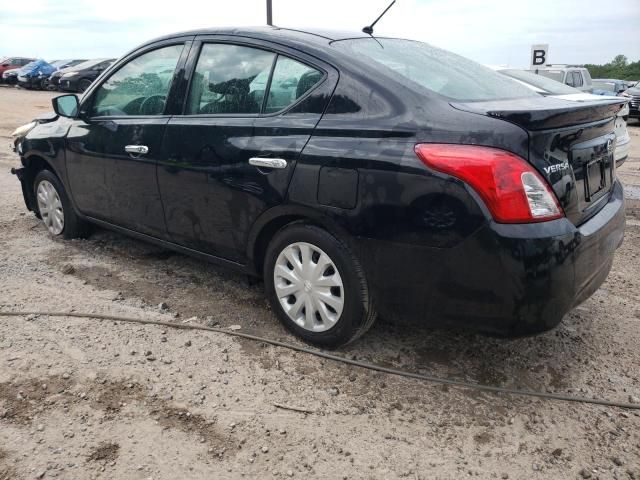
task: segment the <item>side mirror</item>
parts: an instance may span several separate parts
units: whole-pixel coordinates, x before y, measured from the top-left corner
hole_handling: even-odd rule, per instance
[[[52,102],[55,113],[59,115],[64,117],[75,118],[78,112],[79,102],[77,96],[74,94],[67,94],[69,95],[64,95],[53,98]]]
[[[3,62],[2,67],[6,67],[11,65],[8,63],[4,63]]]

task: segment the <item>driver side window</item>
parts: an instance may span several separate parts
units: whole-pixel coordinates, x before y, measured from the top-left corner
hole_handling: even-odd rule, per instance
[[[121,116],[160,115],[164,112],[166,100],[183,46],[183,44],[166,47],[151,51],[137,57],[127,63],[113,74],[96,90],[90,116]]]

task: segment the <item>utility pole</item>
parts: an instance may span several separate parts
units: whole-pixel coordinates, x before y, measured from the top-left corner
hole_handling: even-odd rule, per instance
[[[271,26],[273,25],[272,16],[272,0],[266,0],[267,14],[267,25]]]

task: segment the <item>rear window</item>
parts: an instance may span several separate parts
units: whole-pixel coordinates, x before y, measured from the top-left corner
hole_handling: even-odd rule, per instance
[[[534,86],[552,95],[574,94],[581,93],[579,90],[542,75],[537,75],[529,71],[514,69],[505,69],[498,72]]]
[[[405,80],[409,80],[438,94],[460,101],[476,101],[517,98],[537,96],[537,94],[525,86],[493,71],[477,63],[452,53],[421,42],[398,39],[372,38],[360,38],[333,42],[332,46],[359,58],[363,57],[374,62],[387,73]]]
[[[538,70],[537,73],[538,74],[554,80],[559,82],[563,82],[564,80],[564,73],[563,71],[553,70]]]

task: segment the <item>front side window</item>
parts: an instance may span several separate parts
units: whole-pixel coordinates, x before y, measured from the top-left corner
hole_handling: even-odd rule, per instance
[[[96,91],[91,112],[92,116],[104,116],[159,115],[163,114],[166,101],[180,55],[183,49],[183,44],[161,48],[143,54],[128,62],[108,78]]]
[[[191,84],[186,110],[186,114],[255,114],[260,113],[268,80],[275,56],[272,52],[244,46],[225,44],[204,44],[202,48]]]
[[[312,88],[322,77],[322,73],[315,69],[299,62],[279,55],[274,71],[270,87],[266,106],[265,113],[272,113],[281,110],[294,102]]]

